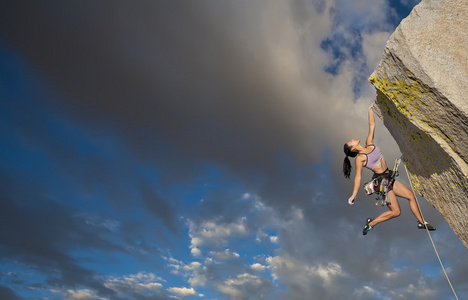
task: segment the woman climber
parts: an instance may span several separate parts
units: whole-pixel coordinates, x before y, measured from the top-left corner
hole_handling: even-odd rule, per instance
[[[348,200],[349,205],[353,205],[356,199],[361,182],[362,172],[364,166],[374,172],[373,177],[376,186],[380,186],[382,182],[387,183],[388,194],[386,195],[386,203],[389,210],[383,213],[374,219],[368,218],[363,229],[363,235],[365,235],[377,225],[377,224],[399,216],[400,214],[400,207],[396,196],[406,198],[409,202],[410,209],[417,219],[418,223],[417,227],[422,229],[435,230],[435,228],[423,220],[414,193],[401,182],[391,180],[393,171],[389,171],[385,160],[380,149],[373,144],[375,127],[375,122],[373,110],[373,106],[370,106],[368,111],[369,125],[369,132],[366,141],[366,148],[360,144],[360,140],[355,139],[351,140],[344,144],[344,152],[346,155],[343,165],[343,173],[346,178],[350,178],[352,166],[348,157],[355,157],[355,164],[356,172],[354,182],[353,194]]]

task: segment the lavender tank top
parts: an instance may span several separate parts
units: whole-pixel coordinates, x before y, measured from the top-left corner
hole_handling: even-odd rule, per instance
[[[365,154],[367,156],[367,160],[365,166],[367,168],[371,170],[378,164],[383,157],[382,151],[376,146],[371,144],[367,146],[374,146],[374,149],[368,154],[362,153]]]

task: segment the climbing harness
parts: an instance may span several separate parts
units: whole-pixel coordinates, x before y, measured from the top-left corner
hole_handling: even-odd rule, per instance
[[[381,206],[387,206],[390,202],[388,199],[388,192],[392,189],[395,178],[399,175],[398,170],[399,165],[401,162],[401,157],[395,161],[393,171],[388,171],[388,168],[383,174],[378,174],[369,181],[365,182],[363,187],[367,195],[370,195],[376,193],[377,195],[376,201],[376,205]]]
[[[458,300],[457,294],[456,293],[452,285],[441,260],[433,240],[430,233],[429,229],[426,224],[428,224],[424,221],[424,217],[421,209],[415,192],[412,184],[411,181],[408,170],[407,171],[406,162],[405,164],[405,168],[407,175],[409,181],[416,200],[418,208],[424,223],[422,223],[426,229],[435,252],[443,271],[448,282],[456,299],[457,300]]]

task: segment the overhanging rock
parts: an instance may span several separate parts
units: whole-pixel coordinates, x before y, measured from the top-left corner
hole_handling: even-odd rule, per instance
[[[376,112],[397,142],[405,158],[415,191],[426,198],[442,215],[468,249],[468,64],[468,0],[422,0],[402,22],[387,42],[381,62],[369,79],[377,91],[377,107]]]

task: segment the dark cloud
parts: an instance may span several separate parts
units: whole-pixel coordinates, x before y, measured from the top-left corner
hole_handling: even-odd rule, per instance
[[[19,300],[23,299],[15,294],[14,291],[7,287],[3,286],[0,285],[0,298],[6,300]]]
[[[0,213],[1,220],[0,229],[2,233],[0,237],[1,251],[3,257],[7,257],[11,260],[17,260],[44,274],[48,274],[48,283],[56,287],[84,284],[106,294],[113,294],[110,290],[94,282],[92,278],[96,275],[94,271],[81,267],[69,252],[86,249],[99,249],[103,251],[122,251],[123,249],[103,239],[66,207],[42,197],[44,193],[31,182],[25,180],[21,184],[28,184],[28,188],[22,193],[17,194],[21,189],[14,188],[17,182],[13,182],[2,176],[5,186],[1,189],[0,194],[2,201]]]
[[[176,210],[173,204],[162,196],[156,193],[153,187],[149,184],[145,184],[141,189],[143,203],[148,213],[156,217],[161,220],[164,225],[174,234],[178,234],[178,227],[175,221]]]
[[[42,4],[11,3],[2,18],[2,39],[17,49],[55,86],[72,97],[73,103],[59,103],[76,111],[80,120],[101,126],[104,118],[126,136],[130,148],[141,157],[150,158],[161,151],[161,144],[168,143],[186,151],[187,160],[194,158],[213,161],[234,170],[254,165],[264,172],[279,173],[271,167],[279,152],[285,150],[293,155],[311,156],[311,135],[318,132],[307,114],[309,96],[299,94],[281,80],[296,65],[290,66],[295,46],[286,50],[282,58],[272,53],[270,44],[283,40],[297,42],[290,36],[295,33],[282,29],[283,36],[269,37],[262,32],[261,20],[255,18],[256,13],[266,8],[258,5],[232,6],[228,3],[222,4],[160,1],[154,2],[141,2],[137,5],[124,2],[75,4],[71,2]],[[278,28],[290,25],[273,5],[266,12],[268,19],[278,14]],[[310,83],[298,82],[298,86]]]

